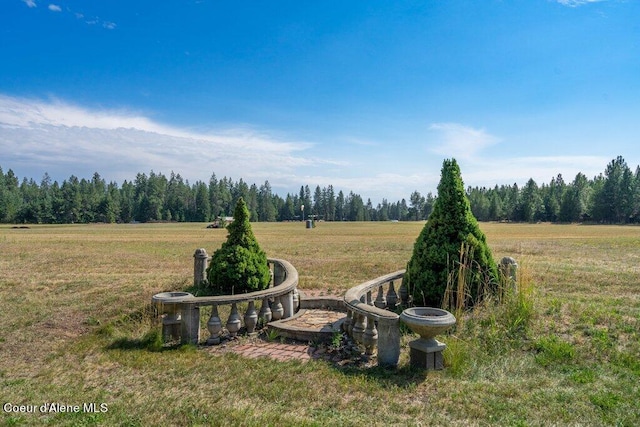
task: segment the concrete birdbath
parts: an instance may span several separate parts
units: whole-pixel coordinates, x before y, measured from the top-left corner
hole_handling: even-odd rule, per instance
[[[191,293],[185,292],[164,292],[153,295],[152,299],[152,303],[159,315],[164,315],[162,323],[162,333],[164,341],[175,340],[180,339],[181,317],[180,309],[178,303],[186,299],[195,297]]]
[[[430,370],[441,369],[444,367],[442,354],[447,345],[436,340],[435,336],[442,333],[456,324],[456,318],[448,311],[441,309],[429,307],[414,307],[406,309],[401,313],[400,318],[412,331],[420,335],[420,338],[409,343],[410,351],[410,362],[412,366]]]

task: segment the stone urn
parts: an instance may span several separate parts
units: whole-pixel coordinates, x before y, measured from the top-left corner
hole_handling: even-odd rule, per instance
[[[164,292],[153,295],[152,300],[152,304],[158,315],[164,315],[162,322],[162,335],[164,341],[176,340],[180,339],[181,331],[181,322],[182,320],[180,308],[178,304],[186,299],[195,297],[191,293],[185,292]]]
[[[430,370],[437,369],[444,368],[442,352],[446,347],[446,345],[436,340],[435,336],[444,332],[456,324],[456,318],[448,311],[441,309],[429,307],[414,307],[406,309],[401,313],[400,318],[412,331],[420,335],[420,338],[409,343],[410,351],[410,362],[412,366]]]

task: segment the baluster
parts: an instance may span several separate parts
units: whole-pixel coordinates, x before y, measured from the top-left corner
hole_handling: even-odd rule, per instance
[[[252,299],[248,304],[247,310],[244,317],[244,321],[247,332],[250,336],[256,335],[255,330],[257,323],[258,317],[257,313],[255,309],[255,304]]]
[[[366,328],[363,334],[362,341],[365,348],[365,355],[372,355],[377,344],[378,338],[378,332],[375,325],[375,321],[373,317],[367,316]]]
[[[259,313],[259,318],[263,323],[264,326],[272,320],[272,314],[271,310],[269,306],[269,302],[268,298],[264,298],[262,301],[261,309]]]
[[[272,316],[272,320],[281,320],[284,314],[284,309],[279,297],[275,297],[273,302],[271,305]]]
[[[374,305],[378,308],[382,309],[386,308],[387,304],[386,298],[385,298],[384,294],[384,290],[382,286],[381,285],[378,289],[376,300],[374,301]]]
[[[408,288],[404,280],[402,280],[399,290],[399,294],[402,308],[405,308],[409,306],[409,295]]]
[[[286,319],[292,317],[295,313],[293,298],[293,291],[281,296],[278,298],[283,306],[283,316],[282,318]]]
[[[372,297],[372,292],[370,291],[369,290],[366,294],[366,304],[372,306],[373,306]]]
[[[398,297],[397,294],[395,290],[394,283],[392,280],[389,285],[389,287],[386,298],[389,310],[395,310],[398,301]]]
[[[353,325],[352,332],[353,339],[358,343],[362,343],[363,334],[365,330],[365,323],[366,319],[364,315],[354,312],[355,321]]]
[[[293,305],[294,313],[298,311],[299,310],[300,300],[299,293],[296,287],[293,291]]]
[[[221,340],[220,336],[222,332],[222,325],[220,317],[219,317],[217,304],[213,304],[211,315],[207,323],[207,328],[210,333],[210,337],[207,341],[208,344],[219,344]]]
[[[226,322],[226,327],[231,337],[235,337],[240,329],[241,325],[241,318],[238,312],[236,303],[232,303],[231,312],[228,319],[227,324]]]
[[[351,330],[350,330],[352,323],[352,311],[347,309],[345,320],[343,322],[341,327],[342,327],[343,332],[350,336],[351,334]]]

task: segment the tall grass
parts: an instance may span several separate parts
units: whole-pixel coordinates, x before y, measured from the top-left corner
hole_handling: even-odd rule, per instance
[[[526,268],[520,266],[516,276],[517,284],[506,274],[501,274],[499,283],[492,283],[488,275],[483,273],[473,259],[472,247],[462,243],[459,254],[459,260],[451,264],[443,302],[443,308],[453,312],[458,322],[447,340],[448,348],[445,354],[445,362],[452,374],[460,376],[466,373],[471,359],[477,360],[482,358],[489,359],[500,353],[505,353],[513,349],[528,346],[530,338],[528,335],[535,315],[534,299],[534,284]],[[476,294],[477,298],[475,304],[469,304],[472,292],[473,275],[480,275],[486,279],[479,284]]]

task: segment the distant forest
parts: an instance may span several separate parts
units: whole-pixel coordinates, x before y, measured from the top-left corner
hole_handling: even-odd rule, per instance
[[[282,197],[273,193],[268,180],[261,185],[248,184],[241,179],[235,182],[226,177],[219,179],[213,174],[208,182],[197,181],[192,184],[178,174],[138,173],[134,181],[124,181],[121,186],[114,182],[106,183],[96,171],[90,181],[72,176],[60,184],[45,174],[40,183],[25,177],[20,181],[10,169],[5,174],[0,166],[0,223],[40,223],[44,224],[179,221],[208,222],[231,214],[238,198],[243,197],[248,206],[252,221],[290,221],[313,217],[328,221],[354,221],[423,220],[428,218],[436,198],[431,192],[424,196],[416,189],[407,200],[392,202],[384,199],[374,207],[370,199],[365,202],[361,196],[352,192],[335,191],[332,185],[323,188],[316,186],[313,193],[308,185],[301,186],[299,193]],[[560,173],[547,184],[538,185],[532,178],[521,188],[516,184],[491,187],[467,187],[467,194],[474,214],[479,221],[553,222],[640,223],[640,165],[633,172],[621,156],[608,163],[604,172],[591,179],[580,173],[568,184]]]

